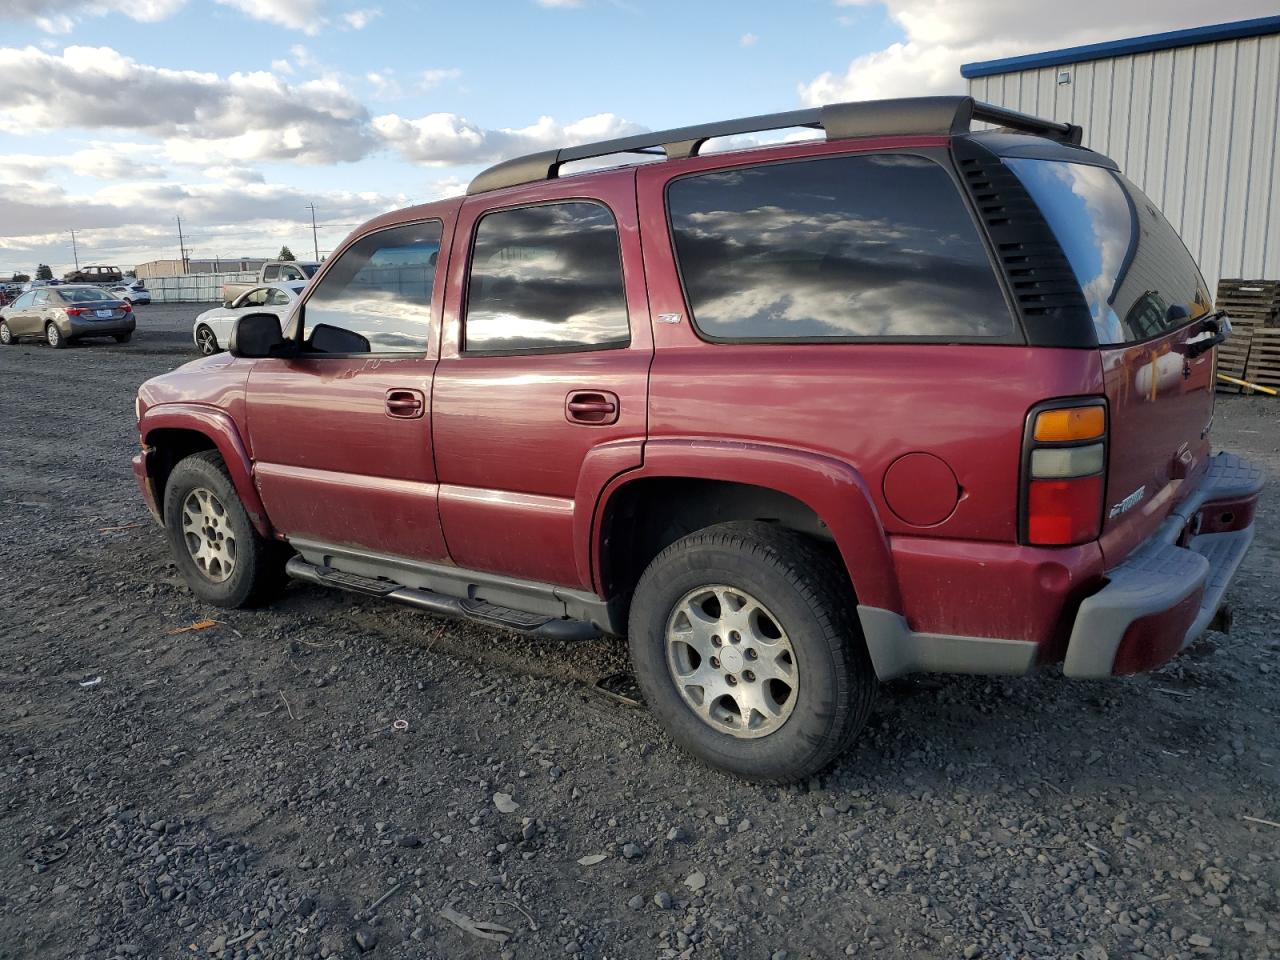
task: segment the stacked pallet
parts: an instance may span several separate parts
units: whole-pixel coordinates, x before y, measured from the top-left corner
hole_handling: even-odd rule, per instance
[[[1276,325],[1280,322],[1280,281],[1250,281],[1235,279],[1224,279],[1219,282],[1215,307],[1227,311],[1232,327],[1232,337],[1218,348],[1218,372],[1234,377],[1252,380],[1251,375],[1255,337],[1264,333],[1268,344],[1280,342],[1273,333],[1280,333]],[[1217,385],[1218,389],[1227,392],[1239,392],[1238,386],[1219,381]],[[1271,385],[1270,381],[1253,381]],[[1274,373],[1267,372],[1267,376],[1274,377]],[[1258,364],[1261,370],[1265,364]]]
[[[1252,338],[1246,371],[1245,379],[1262,386],[1280,388],[1280,327],[1273,326],[1255,330]]]

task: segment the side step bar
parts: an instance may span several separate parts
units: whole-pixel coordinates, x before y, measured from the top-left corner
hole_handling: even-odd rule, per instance
[[[455,598],[430,590],[402,586],[388,580],[369,578],[310,563],[298,556],[287,561],[286,572],[290,577],[311,583],[399,602],[439,615],[466,619],[486,627],[511,631],[542,639],[562,641],[595,639],[602,634],[598,628],[587,622],[524,612],[471,598]]]

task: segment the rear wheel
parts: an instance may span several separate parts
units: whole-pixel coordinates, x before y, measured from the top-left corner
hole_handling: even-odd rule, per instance
[[[196,328],[195,337],[198,349],[201,354],[207,356],[219,352],[219,346],[215,335],[211,328],[203,324]]]
[[[0,320],[0,345],[8,346],[14,344],[14,338],[11,330],[6,321]]]
[[[67,344],[67,340],[62,334],[54,322],[48,322],[45,329],[46,340],[49,346],[56,349],[64,348]]]
[[[115,342],[120,343],[127,343],[132,339],[133,333],[132,331],[125,333],[114,335]]]
[[[628,639],[637,679],[653,712],[679,744],[704,762],[751,780],[780,783],[803,779],[822,770],[844,750],[869,715],[877,681],[856,618],[852,589],[843,568],[827,547],[808,537],[762,523],[732,523],[711,527],[677,541],[655,558],[641,578],[632,601]]]
[[[172,470],[165,487],[163,516],[165,526],[176,563],[193,592],[208,602],[225,607],[243,607],[261,604],[275,596],[285,584],[284,566],[288,551],[282,544],[264,538],[254,528],[219,455],[211,450],[186,457]]]

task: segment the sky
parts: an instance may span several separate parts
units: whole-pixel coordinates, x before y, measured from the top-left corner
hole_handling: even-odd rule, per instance
[[[0,278],[48,262],[57,275],[73,266],[72,229],[81,262],[126,266],[178,256],[178,215],[191,257],[273,256],[285,243],[301,258],[313,255],[310,204],[315,206],[319,254],[328,253],[358,224],[384,211],[462,193],[473,174],[506,156],[631,133],[846,100],[964,92],[959,64],[1161,31],[1275,14],[1275,0],[872,0],[403,0],[0,0]]]

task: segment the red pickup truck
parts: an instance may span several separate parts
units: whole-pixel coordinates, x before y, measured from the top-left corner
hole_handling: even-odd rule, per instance
[[[1261,473],[1231,453],[1210,454],[1215,347],[1229,332],[1188,252],[1156,206],[1105,157],[1080,147],[1080,129],[956,97],[840,104],[569,147],[503,162],[477,176],[466,195],[388,214],[357,228],[312,280],[283,332],[275,315],[241,317],[226,355],[203,358],[141,386],[136,477],[194,593],[233,607],[267,600],[288,576],[544,637],[628,636],[635,671],[650,708],[680,744],[706,762],[762,782],[801,779],[829,764],[865,722],[878,681],[916,671],[1016,674],[1058,663],[1068,677],[1095,678],[1152,669],[1208,627],[1251,538]],[[710,139],[806,126],[816,138],[705,154]]]

